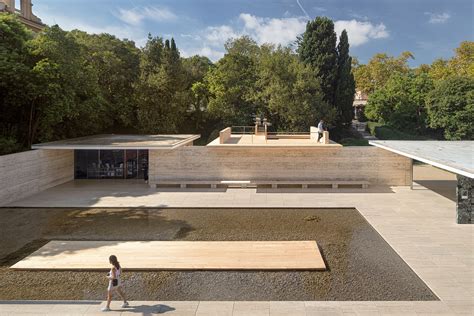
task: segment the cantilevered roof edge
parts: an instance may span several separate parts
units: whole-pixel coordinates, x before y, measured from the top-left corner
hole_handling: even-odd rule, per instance
[[[417,156],[417,155],[401,151],[391,147],[380,144],[378,141],[369,141],[369,144],[388,151],[410,158],[419,161],[426,163],[439,168],[453,173],[462,175],[470,178],[474,178],[474,173],[442,163],[423,157]]]
[[[198,134],[193,134],[181,140],[178,140],[171,144],[152,145],[148,144],[141,145],[111,144],[68,144],[61,144],[60,141],[56,141],[44,143],[34,144],[31,147],[31,149],[40,149],[63,150],[72,150],[76,149],[83,150],[94,150],[107,149],[128,150],[126,149],[135,150],[145,149],[152,150],[164,150],[175,149],[186,145],[193,142],[193,141],[198,139],[202,136]],[[74,140],[87,139],[91,136],[85,136],[83,137],[74,138]],[[93,136],[101,137],[108,136],[108,134],[103,134],[99,135],[95,135]]]

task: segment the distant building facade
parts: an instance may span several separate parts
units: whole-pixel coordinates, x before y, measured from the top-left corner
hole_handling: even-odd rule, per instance
[[[354,97],[353,105],[355,118],[358,120],[363,114],[365,105],[367,104],[368,98],[368,94],[360,90],[356,90]]]
[[[9,12],[15,14],[17,14],[21,22],[31,30],[35,32],[41,31],[46,25],[42,23],[41,19],[34,15],[32,10],[32,6],[31,0],[20,0],[20,10],[16,9],[16,0],[0,0],[0,12]]]

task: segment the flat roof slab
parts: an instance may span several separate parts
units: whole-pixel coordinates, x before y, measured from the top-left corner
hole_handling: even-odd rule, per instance
[[[236,147],[318,147],[322,148],[333,147],[341,147],[343,146],[331,140],[329,144],[320,143],[310,139],[309,135],[306,137],[294,137],[294,135],[286,135],[282,134],[271,138],[265,139],[265,136],[260,136],[245,134],[232,134],[228,140],[225,143],[221,144],[219,138],[217,138],[208,144],[207,146]]]
[[[153,135],[129,135],[107,134],[95,135],[69,139],[32,145],[32,149],[173,149],[188,144],[197,139],[200,138],[200,135],[188,134],[181,134],[169,135],[165,134]]]
[[[94,270],[111,269],[107,258],[112,254],[116,254],[124,269],[129,270],[325,270],[326,266],[315,241],[52,241],[11,267],[12,269],[31,270]]]
[[[376,141],[368,141],[371,145],[429,164],[445,170],[471,178],[474,178],[474,141],[382,141],[378,140]]]

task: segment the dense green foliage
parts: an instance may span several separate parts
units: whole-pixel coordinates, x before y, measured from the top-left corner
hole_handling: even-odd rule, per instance
[[[410,130],[414,132],[422,132],[426,125],[426,114],[424,104],[424,100],[433,87],[432,81],[427,74],[414,75],[413,73],[405,74],[398,73],[391,77],[384,87],[376,90],[370,97],[370,101],[366,108],[365,114],[368,119],[391,125],[398,129],[403,129]]]
[[[409,68],[406,57],[412,55],[407,52],[396,58],[386,56],[381,59],[381,54],[377,54],[367,65],[356,65],[354,70],[358,88],[367,91],[371,91],[365,113],[368,119],[385,125],[384,131],[377,132],[382,139],[406,139],[411,137],[415,139],[437,133],[444,134],[444,138],[449,140],[468,139],[473,139],[473,104],[474,56],[474,42],[462,42],[454,57],[449,60],[435,60],[432,65],[423,65],[414,69]],[[399,135],[390,131],[400,131],[412,136]],[[379,85],[371,85],[375,81]],[[384,80],[377,80],[373,78],[379,78]]]
[[[251,125],[252,121],[252,115],[259,111],[255,96],[256,92],[257,70],[257,64],[259,51],[259,47],[254,41],[247,37],[242,38],[226,43],[226,54],[208,74],[206,80],[210,95],[210,100],[208,106],[209,112],[212,116],[221,118],[223,126],[236,125]]]
[[[352,60],[353,66],[353,72],[355,79],[357,89],[362,91],[370,95],[372,93],[377,89],[384,87],[392,75],[399,74],[405,74],[409,72],[410,68],[407,61],[414,58],[411,52],[403,52],[397,57],[390,56],[384,53],[379,53],[374,55],[367,64],[359,64],[357,59]]]
[[[444,80],[433,89],[429,94],[426,102],[428,110],[428,114],[430,119],[430,126],[434,128],[440,128],[444,129],[444,135],[446,139],[454,140],[467,139],[474,139],[474,77],[467,77],[455,76]]]
[[[324,97],[320,87],[320,80],[309,66],[305,65],[298,60],[298,57],[287,48],[275,48],[267,46],[261,48],[258,72],[259,77],[257,83],[258,91],[257,96],[259,104],[265,104],[265,114],[272,119],[272,122],[277,130],[302,132],[307,131],[311,125],[315,125],[318,119],[323,118],[332,122],[335,120],[335,111],[323,99]]]
[[[344,146],[369,146],[369,143],[367,139],[359,138],[344,138],[340,140],[339,143]]]
[[[353,103],[355,91],[355,81],[351,70],[352,60],[349,54],[349,45],[347,33],[344,29],[341,34],[337,48],[338,57],[337,58],[337,73],[335,85],[335,94],[334,101],[337,112],[337,122],[341,124],[347,124],[351,123],[353,116]]]
[[[472,139],[474,54],[474,42],[463,42],[452,59],[435,61],[432,65],[423,65],[416,69],[410,69],[407,62],[412,56],[408,51],[395,58],[379,53],[366,65],[361,65],[349,55],[349,40],[345,31],[341,33],[338,44],[333,21],[320,17],[307,23],[306,31],[298,39],[297,51],[287,47],[260,45],[247,36],[227,41],[225,56],[214,64],[207,57],[197,56],[183,59],[173,39],[150,36],[144,48],[137,48],[133,41],[119,39],[109,34],[92,35],[78,30],[67,32],[56,26],[48,27],[38,34],[29,32],[15,15],[0,12],[0,155],[27,149],[34,143],[107,132],[118,133],[200,133],[204,143],[216,136],[223,126],[252,125],[254,115],[265,115],[271,123],[274,131],[307,131],[321,119],[327,121],[336,140],[346,139],[346,144],[363,144],[347,128],[352,119],[352,106],[355,82],[358,88],[371,93],[367,110],[370,119],[382,123],[389,129],[421,134],[432,128],[443,131],[447,139]]]
[[[321,85],[324,95],[324,100],[333,106],[334,102],[335,85],[337,73],[337,52],[336,45],[337,37],[334,29],[334,25],[333,21],[326,17],[317,17],[316,19],[307,23],[306,30],[299,40],[298,51],[301,60],[305,63],[311,65],[317,77],[321,78]]]
[[[186,88],[185,75],[179,53],[172,39],[171,45],[169,40],[163,41],[162,38],[149,36],[147,44],[142,51],[140,62],[140,74],[139,79],[136,85],[135,98],[137,104],[138,114],[138,123],[140,131],[151,134],[156,133],[174,133],[179,131],[179,127],[182,123],[185,117],[184,115],[187,109],[187,99],[190,95]]]
[[[102,95],[106,102],[106,110],[109,121],[108,125],[123,129],[134,125],[137,121],[136,114],[136,105],[133,97],[134,89],[134,85],[137,81],[139,73],[139,56],[140,52],[132,41],[124,40],[120,40],[109,34],[91,35],[84,32],[75,30],[71,33],[78,43],[83,45],[85,52],[85,63],[97,72],[98,83]]]
[[[388,126],[381,123],[372,122],[368,122],[367,126],[370,133],[371,134],[379,139],[384,140],[426,140],[431,139],[430,137],[407,132],[403,132],[394,128],[395,127]]]
[[[351,122],[353,117],[353,110],[352,106],[355,90],[355,83],[352,71],[352,59],[349,54],[349,43],[347,33],[344,29],[340,37],[339,42],[336,47],[337,36],[334,30],[334,25],[333,21],[325,17],[318,17],[313,21],[308,21],[305,32],[298,40],[298,51],[300,59],[306,64],[310,66],[316,76],[320,81],[323,100],[336,115],[335,117],[325,117],[326,120],[339,126],[347,124]]]
[[[34,143],[105,132],[124,133],[201,133],[205,142],[225,126],[252,125],[255,115],[265,115],[272,124],[273,130],[306,131],[323,117],[329,124],[338,125],[338,120],[350,121],[350,117],[343,111],[352,100],[349,46],[346,32],[337,50],[333,22],[326,18],[314,20],[309,38],[316,43],[324,43],[330,55],[323,63],[310,51],[307,57],[312,62],[303,62],[301,56],[288,47],[260,46],[247,36],[226,42],[226,55],[214,65],[207,57],[197,56],[182,58],[174,40],[149,35],[146,45],[139,50],[132,41],[119,39],[109,34],[92,35],[78,30],[67,32],[54,25],[37,34],[30,33],[13,14],[0,14],[0,98],[2,115],[0,121],[2,154],[28,148]],[[334,103],[336,86],[341,107],[335,108]]]

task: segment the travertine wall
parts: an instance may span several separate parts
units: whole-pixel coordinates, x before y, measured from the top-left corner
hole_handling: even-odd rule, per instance
[[[229,127],[226,128],[220,131],[219,136],[219,142],[220,144],[224,144],[231,136],[231,128]]]
[[[214,180],[309,180],[313,179],[324,180],[367,180],[372,184],[399,185],[406,186],[411,185],[412,177],[411,159],[374,147],[294,147],[290,148],[266,147],[243,147],[194,146],[181,148],[174,150],[150,150],[150,162],[149,171],[150,183],[157,183],[160,179],[167,180],[175,179]]]
[[[33,150],[28,151],[9,155],[0,156],[0,205],[5,205],[11,202],[39,192],[54,186],[74,179],[74,154],[73,150]]]

